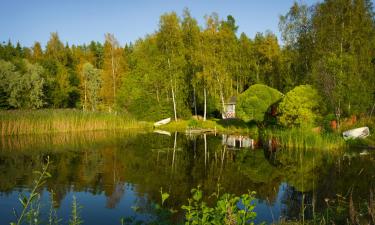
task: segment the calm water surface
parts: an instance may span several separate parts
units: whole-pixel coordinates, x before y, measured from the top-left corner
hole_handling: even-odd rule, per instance
[[[0,224],[8,224],[14,220],[13,209],[20,211],[19,194],[28,192],[32,186],[35,175],[31,171],[40,170],[43,161],[48,154],[52,162],[49,170],[52,176],[44,185],[41,191],[41,211],[44,216],[49,213],[51,192],[54,192],[55,208],[59,217],[65,222],[69,220],[73,196],[82,207],[80,211],[85,224],[119,224],[122,217],[132,216],[137,219],[145,221],[156,219],[163,219],[155,209],[155,205],[160,203],[160,188],[171,195],[163,207],[178,210],[166,219],[177,224],[184,217],[180,206],[187,203],[191,189],[200,185],[207,197],[218,189],[216,184],[220,184],[224,191],[236,194],[243,194],[249,190],[256,191],[256,223],[264,222],[269,223],[280,220],[311,219],[315,214],[324,213],[327,208],[326,199],[337,199],[337,195],[346,196],[353,191],[353,201],[359,204],[367,199],[375,184],[375,153],[370,151],[348,150],[327,154],[320,150],[308,151],[286,149],[275,152],[251,147],[251,139],[239,139],[233,136],[211,135],[188,136],[181,134],[166,135],[154,133],[128,133],[97,132],[91,133],[2,137],[0,148]],[[213,198],[206,198],[206,202],[211,202]]]

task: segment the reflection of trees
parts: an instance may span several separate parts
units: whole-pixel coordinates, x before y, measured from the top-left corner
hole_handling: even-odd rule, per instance
[[[178,209],[190,196],[190,190],[200,184],[207,197],[215,191],[219,182],[226,192],[241,194],[249,190],[256,191],[258,199],[272,203],[277,200],[278,188],[282,182],[287,182],[290,186],[283,199],[286,206],[284,214],[287,218],[294,218],[300,214],[301,198],[304,192],[304,204],[315,206],[306,209],[306,219],[314,209],[324,209],[324,197],[333,198],[336,193],[345,194],[350,186],[354,187],[353,194],[357,199],[368,197],[369,187],[374,187],[374,165],[369,158],[354,158],[350,162],[346,159],[337,162],[337,157],[311,151],[285,150],[276,152],[269,156],[260,150],[247,150],[235,151],[224,148],[219,137],[207,136],[198,136],[187,138],[180,134],[171,137],[154,134],[129,134],[123,133],[112,135],[97,133],[79,138],[79,135],[68,135],[68,137],[56,137],[42,138],[39,144],[33,136],[28,144],[27,136],[13,140],[8,140],[0,152],[0,192],[9,192],[19,185],[31,186],[33,178],[31,171],[40,169],[42,158],[48,154],[52,162],[49,170],[53,176],[46,184],[48,190],[54,190],[58,204],[69,191],[85,191],[94,194],[106,194],[108,208],[116,207],[124,194],[124,186],[128,183],[134,184],[135,191],[140,199],[147,197],[143,204],[152,204],[152,202],[160,202],[160,187],[171,195],[166,203],[167,207]],[[204,199],[210,203],[212,199]]]
[[[313,217],[313,194],[312,192],[308,192],[304,193],[296,190],[294,187],[290,186],[286,186],[286,189],[283,196],[281,201],[285,206],[285,208],[283,208],[281,213],[283,218],[287,220],[298,220],[307,219],[312,219]]]
[[[114,185],[114,190],[110,196],[107,199],[106,207],[109,208],[115,208],[116,206],[120,201],[124,194],[125,188],[124,184],[120,182]]]

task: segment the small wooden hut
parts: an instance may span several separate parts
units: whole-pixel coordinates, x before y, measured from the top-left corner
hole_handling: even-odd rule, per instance
[[[229,100],[225,103],[224,108],[224,112],[222,114],[222,118],[225,119],[234,118],[236,117],[235,110],[236,103],[237,97],[235,96],[233,96],[228,99]]]

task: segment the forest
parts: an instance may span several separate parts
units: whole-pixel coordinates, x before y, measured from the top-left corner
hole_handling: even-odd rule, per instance
[[[176,118],[188,118],[195,114],[204,117],[219,117],[223,109],[224,102],[232,96],[237,96],[255,84],[263,84],[278,90],[284,94],[300,85],[309,85],[323,101],[318,106],[322,115],[369,115],[374,111],[375,95],[375,20],[373,6],[371,0],[326,0],[312,5],[294,3],[287,12],[279,18],[279,27],[282,41],[272,31],[260,32],[253,37],[249,37],[244,33],[239,34],[235,18],[230,15],[223,19],[215,13],[205,16],[205,24],[201,25],[191,15],[188,9],[184,10],[181,17],[175,12],[165,13],[160,17],[158,30],[122,47],[113,34],[106,33],[104,43],[95,40],[86,45],[71,45],[60,40],[58,33],[54,31],[45,47],[38,42],[29,48],[19,43],[3,42],[0,46],[0,109],[76,108],[86,111],[103,111],[127,113],[140,120],[156,120],[168,117]]]

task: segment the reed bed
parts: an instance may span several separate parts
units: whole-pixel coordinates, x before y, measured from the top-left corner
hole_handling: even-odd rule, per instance
[[[101,112],[86,112],[78,110],[66,109],[46,109],[44,110],[16,110],[0,111],[0,128],[2,136],[9,135],[34,134],[47,133],[69,132],[84,131],[113,130],[138,129],[150,129],[153,127],[150,123],[138,121],[127,115],[123,114],[117,114]]]
[[[276,139],[278,144],[283,147],[289,148],[304,149],[311,149],[332,150],[336,150],[345,148],[347,146],[344,140],[339,134],[335,133],[319,133],[315,132],[311,129],[307,128],[291,128],[289,129],[267,130],[263,136],[269,139],[272,138]]]

